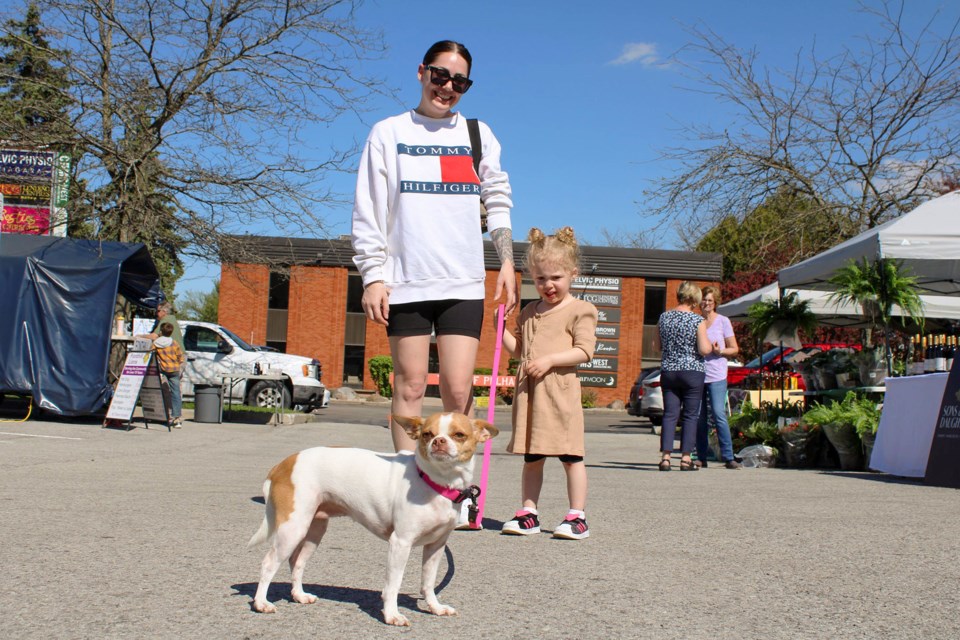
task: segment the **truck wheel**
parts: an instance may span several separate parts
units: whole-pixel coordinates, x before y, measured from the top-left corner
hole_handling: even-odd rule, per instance
[[[285,385],[279,387],[277,383],[265,381],[259,381],[253,386],[248,397],[248,403],[253,406],[274,408],[278,405],[285,409],[291,407],[291,394]]]

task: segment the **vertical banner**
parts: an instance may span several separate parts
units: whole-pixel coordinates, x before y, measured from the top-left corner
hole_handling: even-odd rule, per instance
[[[935,427],[925,473],[925,482],[932,485],[955,488],[960,488],[960,415],[960,358],[955,358],[953,366],[950,372],[936,418],[937,422]]]

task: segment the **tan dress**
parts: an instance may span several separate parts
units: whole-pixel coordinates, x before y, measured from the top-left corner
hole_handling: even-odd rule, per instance
[[[513,409],[513,432],[506,451],[519,454],[526,453],[554,456],[561,455],[584,456],[584,424],[581,400],[581,386],[576,374],[576,366],[554,368],[539,380],[531,380],[522,371],[518,372]],[[572,347],[579,347],[592,359],[596,342],[597,309],[591,303],[575,299],[569,303],[543,313],[536,313],[537,302],[528,304],[521,312],[518,319],[518,348],[522,363],[541,356],[568,350]]]

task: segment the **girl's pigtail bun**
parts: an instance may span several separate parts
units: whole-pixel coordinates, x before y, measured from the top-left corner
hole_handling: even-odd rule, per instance
[[[565,245],[573,247],[577,247],[577,242],[573,228],[569,226],[566,226],[557,230],[554,236],[558,241]]]
[[[527,240],[532,244],[542,244],[546,239],[545,234],[538,228],[532,227],[528,234]]]

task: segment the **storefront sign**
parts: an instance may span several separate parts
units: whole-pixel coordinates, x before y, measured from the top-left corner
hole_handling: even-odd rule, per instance
[[[579,369],[587,369],[597,371],[616,371],[617,369],[618,359],[614,357],[594,357],[592,361],[579,365]]]
[[[578,276],[572,281],[571,290],[578,290],[582,289],[587,290],[616,291],[621,291],[622,283],[622,278],[618,277],[595,276],[590,275],[586,276]]]
[[[584,300],[598,306],[608,306],[619,307],[621,304],[621,293],[610,293],[591,291],[571,291],[571,295],[578,299]]]
[[[603,341],[597,340],[594,353],[597,355],[616,355],[619,351],[619,341]]]
[[[598,307],[598,323],[619,323],[621,318],[621,310],[617,308],[610,308]]]
[[[0,149],[0,192],[4,200],[0,213],[0,230],[6,233],[65,236],[69,190],[70,156],[53,152],[10,149]]]
[[[617,387],[617,375],[613,374],[599,374],[578,372],[578,377],[582,386],[587,387]]]
[[[608,339],[618,339],[620,334],[620,329],[619,325],[597,325],[595,333],[597,338]]]

